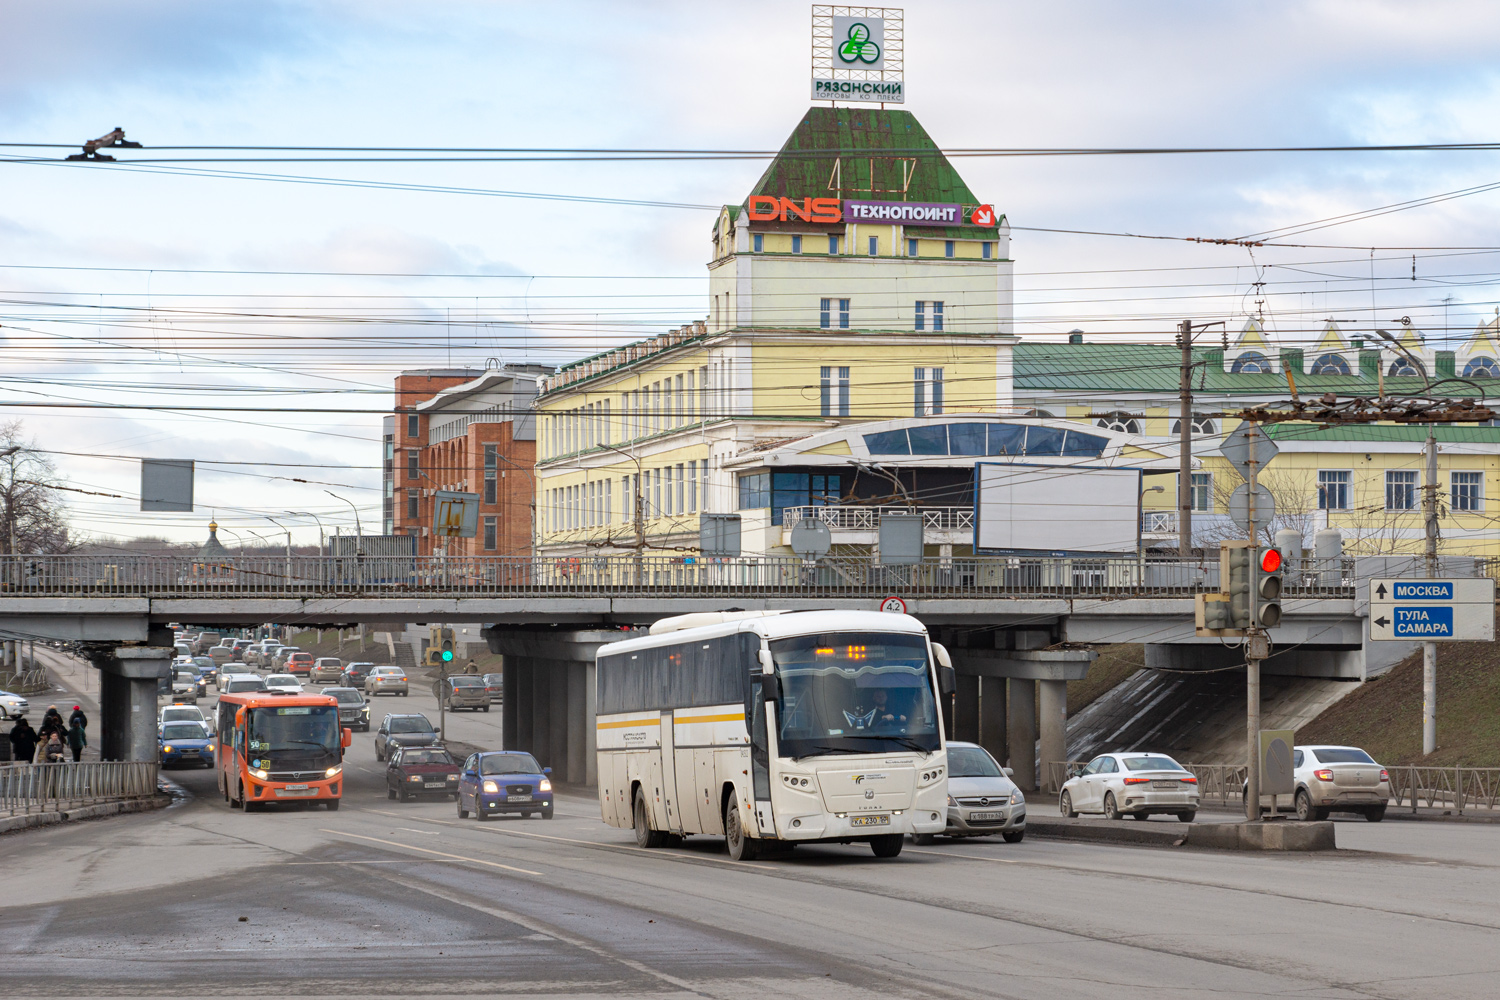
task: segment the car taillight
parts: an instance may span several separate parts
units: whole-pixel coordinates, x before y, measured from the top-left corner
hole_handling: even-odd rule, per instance
[[[1151,779],[1143,777],[1126,777],[1123,782],[1124,784],[1129,785],[1148,783]]]
[[[1389,783],[1389,778],[1388,772],[1385,768],[1380,771],[1379,781],[1383,783]]]
[[[1198,779],[1193,775],[1189,774],[1179,778],[1178,780],[1183,783],[1197,783]]]
[[[1332,769],[1321,769],[1314,772],[1314,777],[1318,780],[1326,782],[1334,781]]]

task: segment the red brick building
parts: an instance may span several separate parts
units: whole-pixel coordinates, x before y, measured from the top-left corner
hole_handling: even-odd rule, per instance
[[[416,535],[419,555],[430,555],[445,542],[447,556],[494,555],[523,556],[532,554],[536,419],[532,406],[538,377],[552,372],[546,366],[508,365],[495,370],[440,369],[403,372],[395,381],[396,414],[387,420],[385,469],[389,533]],[[480,494],[479,528],[474,538],[433,538],[434,494],[439,489]]]

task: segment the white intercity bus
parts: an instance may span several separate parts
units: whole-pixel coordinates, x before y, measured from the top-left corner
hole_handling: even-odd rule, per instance
[[[690,834],[723,835],[735,861],[806,842],[868,842],[879,858],[899,855],[905,834],[939,833],[946,827],[947,767],[940,698],[954,687],[946,650],[930,641],[921,622],[906,615],[861,611],[770,612],[692,613],[656,622],[649,635],[601,646],[596,657],[598,785],[603,820],[611,826],[634,829],[638,845],[653,848]]]

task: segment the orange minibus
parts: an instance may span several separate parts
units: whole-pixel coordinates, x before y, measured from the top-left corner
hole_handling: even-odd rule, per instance
[[[268,803],[305,801],[324,802],[329,810],[339,809],[343,782],[342,768],[343,750],[352,744],[352,730],[339,728],[337,702],[330,695],[290,694],[271,691],[253,691],[221,695],[216,711],[217,748],[214,756],[220,790],[231,807],[255,812]]]

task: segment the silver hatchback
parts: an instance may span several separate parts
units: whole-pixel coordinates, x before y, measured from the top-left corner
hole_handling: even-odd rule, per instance
[[[1016,843],[1024,839],[1026,820],[1025,800],[1021,791],[1010,779],[1010,770],[1001,767],[985,749],[973,743],[949,742],[947,748],[949,766],[947,824],[943,835],[951,837],[976,837],[1000,834],[1007,843]],[[912,837],[916,844],[932,843],[935,834],[919,834]]]

